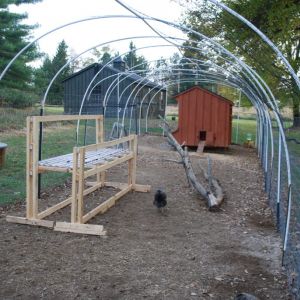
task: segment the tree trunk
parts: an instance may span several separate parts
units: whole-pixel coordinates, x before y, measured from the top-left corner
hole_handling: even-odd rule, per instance
[[[299,104],[299,100],[297,99],[293,99],[293,127],[300,127],[300,119]]]

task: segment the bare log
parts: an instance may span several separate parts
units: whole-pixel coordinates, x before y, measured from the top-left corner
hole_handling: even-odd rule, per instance
[[[183,150],[181,145],[175,139],[172,134],[169,126],[167,122],[162,118],[163,123],[163,127],[164,131],[167,136],[170,143],[177,151],[180,155],[185,169],[187,178],[190,185],[205,199],[210,210],[214,210],[218,209],[224,198],[224,194],[222,189],[217,180],[213,177],[209,178],[208,174],[204,171],[204,175],[206,180],[210,181],[214,188],[216,193],[216,197],[211,191],[207,191],[205,187],[198,181],[193,170],[189,155],[187,149]]]
[[[211,184],[213,187],[216,195],[214,201],[215,199],[215,207],[219,207],[222,203],[224,199],[225,196],[222,188],[220,185],[218,180],[211,175],[211,173],[207,172],[204,170],[199,161],[199,166],[202,171],[204,176],[207,181],[211,182]]]

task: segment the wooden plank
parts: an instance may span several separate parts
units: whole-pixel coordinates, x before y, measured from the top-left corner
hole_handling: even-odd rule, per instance
[[[32,217],[33,219],[37,219],[38,209],[38,168],[39,138],[39,123],[35,121],[33,117],[32,132],[32,171],[32,200],[31,198],[32,204]]]
[[[91,151],[97,149],[106,148],[114,146],[120,144],[133,140],[135,137],[135,135],[130,135],[122,138],[110,141],[108,141],[101,143],[97,144],[93,144],[81,147],[79,148],[85,148],[86,151]]]
[[[123,183],[115,182],[105,181],[104,184],[105,187],[111,187],[122,190],[123,189],[127,187],[128,187],[128,185],[127,183]],[[97,182],[86,182],[86,185],[89,186],[94,186],[98,184]],[[137,185],[138,187],[137,186],[138,191],[140,189],[144,190],[147,189],[142,187],[150,187],[152,186],[147,186]]]
[[[104,139],[103,128],[103,115],[102,118],[97,120],[96,121],[96,144],[101,143],[103,143]],[[97,175],[97,180],[98,184],[100,181],[102,184],[102,186],[104,186],[105,176],[106,175],[105,172],[98,172]]]
[[[134,185],[133,186],[133,190],[137,192],[142,192],[147,193],[145,192],[150,192],[151,188],[151,185],[144,185],[136,184]]]
[[[72,169],[71,168],[59,167],[44,166],[40,166],[39,165],[38,170],[39,173],[51,171],[55,172],[72,173]]]
[[[72,197],[69,197],[63,201],[39,213],[38,216],[39,219],[42,219],[50,215],[56,211],[65,207],[70,204],[71,204],[72,200]],[[96,190],[102,186],[101,182],[100,184],[94,185],[91,188],[84,190],[83,195],[85,196],[91,193]]]
[[[75,147],[73,149],[73,162],[72,181],[72,186],[71,213],[71,222],[74,223],[77,221],[77,199],[78,183],[77,176],[78,158],[78,149],[79,148]]]
[[[64,222],[56,222],[55,226],[54,227],[54,231],[67,232],[77,233],[93,235],[97,235],[102,236],[106,235],[106,231],[104,229],[103,225],[85,224],[72,223]]]
[[[99,172],[109,169],[116,165],[120,164],[129,160],[133,158],[133,153],[131,153],[127,155],[120,158],[117,158],[113,161],[112,162],[108,162],[102,165],[96,165],[95,168],[92,169],[85,172],[84,177],[85,178],[89,177],[98,173]]]
[[[65,200],[43,211],[38,214],[38,219],[42,219],[50,215],[58,210],[63,208],[70,204],[71,204],[72,197],[70,197]]]
[[[78,172],[77,172],[79,177],[78,178],[78,184],[77,203],[77,222],[82,223],[83,209],[83,204],[84,180],[84,172],[85,152],[85,148],[79,148],[79,161]]]
[[[34,120],[38,122],[50,122],[63,121],[82,120],[93,120],[101,118],[101,115],[50,115],[46,116],[33,116]]]
[[[30,219],[22,217],[10,216],[6,216],[6,221],[8,222],[22,224],[30,225],[34,225],[43,227],[52,228],[54,227],[54,221],[44,220],[34,219]]]
[[[32,121],[31,117],[27,117],[26,121],[27,123],[26,145],[26,217],[31,219],[33,215],[32,210]]]
[[[131,149],[133,153],[133,158],[130,162],[129,160],[128,169],[128,184],[132,184],[135,185],[136,181],[136,172],[137,154],[137,136],[135,135],[133,140],[131,142]]]
[[[122,190],[129,186],[127,183],[111,182],[106,182],[104,183],[106,187],[111,187]]]
[[[100,213],[104,213],[106,211],[111,207],[114,206],[116,201],[131,190],[132,189],[132,185],[130,185],[113,196],[111,197],[103,203],[98,206],[89,212],[85,215],[84,215],[82,219],[83,223],[85,223],[89,220],[94,217],[98,214]]]
[[[100,182],[101,183],[96,182],[96,184],[89,188],[84,190],[83,193],[84,197],[85,196],[89,194],[102,187],[102,183]]]
[[[103,117],[102,114],[100,119],[99,117],[96,121],[96,143],[99,144],[97,143],[102,143],[104,141],[103,126]]]

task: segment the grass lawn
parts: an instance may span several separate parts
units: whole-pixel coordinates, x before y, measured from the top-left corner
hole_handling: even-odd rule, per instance
[[[4,107],[0,107],[0,132],[11,130],[18,130],[23,129],[26,125],[26,117],[28,116],[35,115],[39,115],[40,111],[40,107],[38,106],[34,106],[29,108],[23,109],[10,108]],[[63,106],[47,106],[46,105],[44,114],[46,115],[53,114],[63,114]]]
[[[24,199],[26,191],[25,181],[26,171],[26,137],[24,132],[15,132],[12,134],[0,134],[0,141],[9,144],[6,153],[6,161],[4,166],[0,172],[0,204],[13,202],[19,199]],[[46,158],[72,152],[73,146],[75,146],[75,126],[68,124],[62,128],[61,126],[48,128],[44,130],[42,157]],[[45,188],[62,183],[70,174],[50,172],[42,175],[42,188]],[[87,143],[95,143],[91,136],[94,134],[94,126],[88,126],[88,134]],[[79,138],[83,136],[84,126],[80,126]],[[83,144],[83,139],[81,138],[80,146]]]
[[[242,144],[246,141],[248,133],[249,134],[251,134],[252,140],[255,141],[256,137],[256,120],[241,119],[237,120],[238,119],[233,119],[232,122],[232,143],[241,144]]]

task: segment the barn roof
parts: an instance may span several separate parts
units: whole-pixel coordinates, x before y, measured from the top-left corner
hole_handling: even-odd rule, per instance
[[[233,102],[230,100],[222,96],[212,92],[210,90],[203,88],[199,86],[194,86],[174,96],[176,99],[177,101],[177,98],[184,94],[186,94],[192,91],[193,90],[197,89],[203,91],[216,97],[220,99],[219,100],[227,102],[231,105],[233,105]]]
[[[145,77],[139,75],[135,73],[127,71],[124,72],[120,70],[109,65],[106,65],[103,70],[107,69],[116,74],[121,73],[123,73],[123,76],[134,81],[143,83],[145,86],[150,87],[156,87],[164,91],[166,90],[166,88],[154,82],[149,80]],[[95,68],[96,68],[97,72],[103,67],[103,65],[99,63],[94,63],[84,68],[79,71],[74,73],[63,80],[62,82],[65,82],[85,72],[90,69]]]

